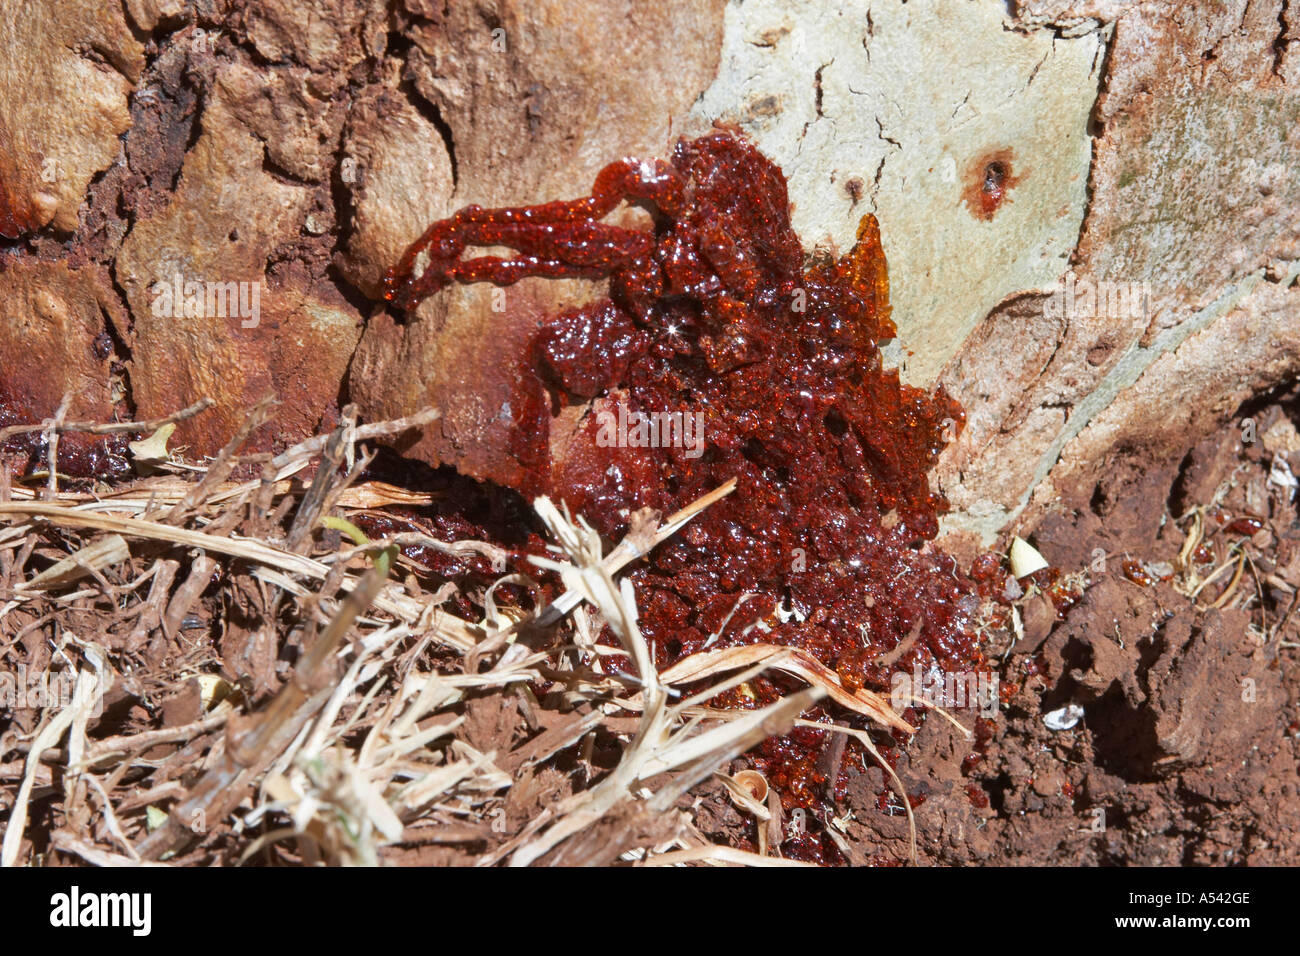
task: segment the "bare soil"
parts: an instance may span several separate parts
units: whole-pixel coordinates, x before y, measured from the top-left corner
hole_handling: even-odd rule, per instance
[[[1173,462],[1144,461],[1140,454],[1119,455],[1103,484],[1079,490],[1040,523],[1031,538],[1053,566],[1088,576],[1084,596],[1059,623],[1032,592],[1018,603],[1025,634],[991,633],[987,651],[999,662],[1004,704],[982,758],[971,758],[973,743],[931,714],[896,766],[908,793],[926,798],[915,810],[921,860],[939,865],[1268,865],[1300,862],[1300,723],[1297,719],[1300,568],[1300,522],[1293,494],[1268,480],[1274,457],[1285,454],[1287,423],[1300,420],[1294,394],[1281,400],[1263,399]],[[847,767],[848,796],[838,809],[851,844],[863,859],[907,859],[907,823],[880,769]],[[1228,569],[1193,598],[1185,571],[1164,582],[1124,570],[1125,560],[1176,567],[1197,510],[1204,515],[1206,546],[1194,568],[1201,581],[1226,563]],[[1043,716],[1069,704],[1082,705],[1083,717],[1069,730],[1049,730]],[[1246,515],[1261,519],[1259,532],[1231,524]]]

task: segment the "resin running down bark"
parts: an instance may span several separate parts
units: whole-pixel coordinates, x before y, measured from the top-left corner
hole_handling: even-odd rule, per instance
[[[895,671],[952,672],[982,667],[972,627],[984,588],[930,544],[946,502],[930,488],[929,473],[940,450],[962,425],[964,413],[947,395],[901,385],[896,370],[884,368],[878,345],[895,335],[889,313],[886,266],[875,219],[863,218],[855,247],[840,260],[808,263],[790,222],[785,179],[779,168],[728,132],[678,144],[671,163],[623,159],[605,168],[588,198],[512,210],[471,207],[430,227],[386,278],[386,298],[407,309],[452,282],[512,283],[526,276],[608,277],[609,297],[546,319],[533,341],[515,408],[520,457],[537,465],[525,493],[547,492],[611,537],[624,532],[631,509],[651,507],[667,512],[736,476],[740,486],[631,573],[642,612],[641,625],[662,667],[702,649],[763,640],[803,648],[836,671],[845,686],[887,691]],[[759,758],[788,805],[815,808],[833,801],[835,784],[818,765],[828,735],[813,728],[765,743]],[[686,442],[608,440],[609,422],[675,415],[702,424],[703,450]],[[755,680],[725,695],[730,707],[760,707],[789,688],[775,677]],[[624,200],[644,204],[655,217],[652,232],[620,228],[598,221]],[[819,858],[831,852],[814,833],[790,842],[787,853]],[[471,245],[514,248],[516,257],[460,258]]]

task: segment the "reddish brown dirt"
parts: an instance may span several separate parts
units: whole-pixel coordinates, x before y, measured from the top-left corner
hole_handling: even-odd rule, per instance
[[[897,771],[915,801],[920,860],[939,865],[1290,865],[1300,860],[1300,750],[1297,594],[1300,590],[1300,526],[1295,502],[1267,481],[1272,457],[1261,440],[1243,444],[1243,418],[1252,419],[1259,436],[1285,417],[1300,421],[1295,397],[1250,409],[1174,463],[1123,461],[1103,486],[1081,490],[1041,522],[1032,538],[1050,561],[1067,572],[1088,569],[1091,585],[1059,624],[1029,597],[1019,602],[1025,637],[993,631],[986,647],[990,660],[1000,660],[1004,702],[981,759],[967,759],[977,748],[933,714],[898,756]],[[847,794],[837,805],[855,862],[901,861],[907,858],[907,818],[879,767],[846,766]],[[1175,563],[1189,522],[1175,520],[1197,506],[1209,507],[1202,579],[1238,546],[1249,557],[1243,575],[1219,607],[1231,570],[1192,600],[1167,581],[1141,586],[1123,573],[1124,560]],[[1071,703],[1083,706],[1083,718],[1068,730],[1049,730],[1043,715]],[[719,811],[717,833],[734,835],[741,826],[733,811]],[[1249,515],[1262,519],[1257,534],[1238,518]],[[975,718],[968,710],[957,715],[969,727]]]

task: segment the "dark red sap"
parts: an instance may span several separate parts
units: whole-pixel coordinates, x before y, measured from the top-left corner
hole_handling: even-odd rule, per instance
[[[671,511],[737,476],[740,486],[630,572],[641,609],[641,624],[661,666],[706,648],[762,641],[803,647],[836,671],[845,685],[887,690],[893,671],[983,667],[971,630],[978,588],[951,557],[929,546],[946,502],[930,488],[928,475],[948,432],[962,427],[963,413],[951,398],[901,384],[896,370],[884,368],[878,345],[896,334],[889,315],[886,265],[876,221],[865,217],[852,252],[837,261],[808,264],[790,222],[785,176],[740,138],[720,132],[678,145],[671,162],[622,160],[604,168],[588,198],[515,209],[469,208],[430,227],[386,278],[388,300],[406,308],[451,282],[513,282],[527,275],[609,277],[609,298],[549,318],[534,340],[519,408],[541,396],[551,409],[590,401],[592,412],[559,459],[550,454],[548,415],[525,426],[526,460],[536,462],[535,487],[562,499],[611,539],[625,531],[629,510],[645,506]],[[830,799],[828,775],[818,764],[828,732],[801,729],[763,745],[758,756],[788,805],[813,807]],[[702,414],[704,448],[608,446],[599,442],[599,411],[620,408],[629,412]],[[761,707],[790,689],[781,678],[760,679],[726,694],[721,702],[734,707]],[[618,228],[598,221],[624,199],[644,203],[656,216],[650,232]],[[507,246],[518,255],[461,259],[469,246]],[[916,629],[916,637],[898,657],[886,656]],[[417,276],[414,265],[425,256],[430,264]]]

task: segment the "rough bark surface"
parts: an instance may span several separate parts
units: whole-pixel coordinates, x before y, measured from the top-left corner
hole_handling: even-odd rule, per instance
[[[6,392],[26,398],[21,415],[48,416],[69,391],[85,413],[161,414],[209,394],[217,409],[183,426],[178,438],[199,455],[219,449],[249,404],[271,391],[283,400],[278,420],[258,438],[264,447],[298,438],[353,399],[373,418],[439,405],[443,421],[405,443],[408,454],[516,485],[505,402],[526,340],[541,313],[600,294],[590,283],[529,280],[507,290],[451,289],[408,318],[375,306],[381,273],[428,222],[466,203],[524,203],[584,193],[602,163],[623,154],[666,155],[673,137],[727,121],[750,135],[789,175],[796,225],[808,247],[844,249],[864,212],[880,217],[901,338],[892,354],[911,382],[944,384],[966,404],[971,422],[944,460],[939,483],[955,504],[950,541],[984,544],[1012,522],[1031,527],[1054,500],[1090,483],[1118,450],[1178,453],[1187,431],[1212,428],[1251,394],[1296,372],[1295,276],[1300,254],[1300,123],[1300,17],[1289,0],[1200,3],[1043,0],[1019,3],[876,0],[798,11],[777,0],[728,5],[714,0],[647,6],[628,2],[436,4],[425,1],[133,0],[125,5],[30,3],[6,8],[0,29],[0,232],[16,240],[4,254],[17,310],[5,340]],[[159,309],[159,287],[181,282],[260,284],[257,324],[202,309]],[[54,270],[45,293],[100,303],[57,348],[68,357],[33,376],[50,304],[22,291],[38,269]],[[1051,309],[1051,295],[1071,270],[1077,281],[1142,285],[1141,311]],[[108,362],[94,358],[92,344],[107,332],[114,348]]]
[[[1147,305],[1136,314],[1079,314],[1051,319],[1037,299],[1018,300],[993,313],[948,366],[942,378],[975,412],[972,425],[948,459],[943,482],[966,517],[955,523],[989,534],[1028,506],[1031,521],[1057,498],[1091,486],[1117,455],[1181,456],[1191,435],[1207,433],[1252,394],[1294,377],[1300,361],[1295,282],[1300,251],[1300,183],[1293,174],[1300,154],[1297,15],[1292,3],[1109,5],[1027,4],[1025,13],[1057,24],[1070,15],[1118,15],[1111,27],[1107,67],[1094,115],[1090,202],[1071,267],[1080,279],[1145,285]],[[999,371],[1010,376],[1010,388],[996,380]]]

